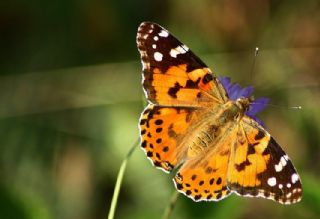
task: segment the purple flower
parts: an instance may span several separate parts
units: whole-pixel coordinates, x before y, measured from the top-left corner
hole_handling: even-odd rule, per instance
[[[246,88],[241,88],[239,84],[233,83],[235,84],[232,84],[230,79],[231,78],[222,76],[218,78],[225,89],[230,99],[235,101],[236,100],[241,97],[249,98],[253,91],[253,87],[252,86],[244,87]],[[269,101],[269,99],[264,97],[262,97],[253,101],[250,105],[249,110],[245,112],[246,115],[250,117],[256,121],[261,125],[264,126],[264,124],[261,120],[256,117],[256,114],[261,111],[265,108]]]

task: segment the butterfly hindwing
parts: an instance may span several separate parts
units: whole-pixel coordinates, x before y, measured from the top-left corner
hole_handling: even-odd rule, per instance
[[[291,161],[275,140],[258,124],[253,120],[245,116],[239,126],[237,140],[233,146],[233,152],[230,159],[228,175],[228,185],[231,190],[235,191],[239,195],[255,197],[262,197],[276,201],[283,204],[290,204],[300,201],[302,194],[302,188],[300,178],[295,169]]]
[[[157,24],[148,22],[144,22],[138,27],[137,40],[138,49],[140,53],[143,67],[143,86],[148,100],[155,104],[177,106],[198,106],[203,105],[208,106],[208,104],[219,103],[226,101],[227,95],[222,86],[212,72],[187,46],[183,44],[166,30]]]
[[[227,186],[227,170],[228,164],[229,154],[217,154],[208,158],[206,163],[199,164],[204,157],[199,157],[190,160],[183,165],[175,177],[174,180],[176,187],[179,192],[184,194],[195,201],[218,201],[224,198],[231,193]]]
[[[236,126],[232,123],[230,123],[221,130],[217,129],[212,133],[209,128],[205,131],[206,135],[197,135],[200,139],[193,147],[189,147],[189,157],[175,176],[174,180],[177,190],[196,201],[218,201],[228,196],[232,191],[227,187],[228,165],[230,158],[230,145],[233,144],[235,137],[236,139],[237,131]],[[214,137],[215,133],[220,133],[218,132],[226,133],[215,138]],[[211,142],[206,139],[207,134],[212,136],[212,140]],[[202,142],[206,142],[207,146],[203,146]]]
[[[193,108],[179,107],[174,108],[168,107],[156,106],[150,103],[146,108],[142,114],[140,120],[141,145],[147,156],[153,163],[157,167],[169,173],[178,163],[180,163],[185,156],[187,147],[181,143],[185,138],[187,132],[190,125],[196,118],[197,111]]]

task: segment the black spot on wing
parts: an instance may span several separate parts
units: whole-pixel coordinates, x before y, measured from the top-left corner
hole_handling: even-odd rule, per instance
[[[190,80],[192,79],[187,80],[185,88],[186,87],[187,88],[192,88],[190,89],[194,88],[198,88],[199,83],[201,78],[199,77],[196,81]]]
[[[176,98],[177,98],[177,94],[181,87],[182,89],[182,86],[177,82],[176,82],[174,87],[169,88],[168,93],[171,97]]]
[[[248,166],[252,164],[251,163],[247,158],[246,160],[239,164],[235,164],[235,168],[236,168],[238,172],[239,170],[239,172],[243,170]]]
[[[168,146],[164,146],[166,147],[163,147],[162,151],[164,152],[168,152],[169,151],[169,147]]]
[[[206,84],[213,80],[213,75],[209,73],[208,73],[203,77],[202,82],[204,84]]]
[[[249,143],[248,146],[248,150],[247,154],[250,155],[251,154],[255,154],[256,150],[255,152],[254,145]]]
[[[202,196],[200,193],[199,195],[195,195],[194,198],[195,200],[199,200]]]
[[[265,133],[263,131],[259,130],[258,134],[255,136],[255,140],[259,140],[263,138],[264,136],[265,138]]]
[[[217,171],[217,169],[213,169],[212,167],[208,166],[207,168],[206,166],[205,172],[206,174],[210,174]]]
[[[157,119],[155,122],[156,125],[162,125],[163,124],[163,120],[161,119]]]

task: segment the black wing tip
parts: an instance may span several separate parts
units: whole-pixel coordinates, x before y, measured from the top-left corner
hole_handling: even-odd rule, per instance
[[[143,23],[142,21],[138,27],[138,32],[144,32],[145,29],[149,29],[150,27],[153,28],[156,26],[162,29],[165,29],[158,24],[150,21],[143,21]]]

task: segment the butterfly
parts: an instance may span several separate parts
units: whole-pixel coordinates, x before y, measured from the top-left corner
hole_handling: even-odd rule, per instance
[[[139,124],[141,143],[141,147],[154,166],[166,172],[178,170],[173,180],[177,190],[195,201],[218,201],[234,193],[241,196],[254,197],[261,197],[273,200],[283,204],[291,204],[300,201],[302,196],[302,187],[300,178],[288,156],[274,139],[265,129],[250,113],[254,106],[254,100],[243,95],[234,99],[233,93],[228,93],[227,84],[224,79],[220,79],[191,50],[160,25],[149,22],[142,22],[138,29],[137,36],[137,45],[141,58],[143,70],[143,87],[148,104],[141,115]]]

